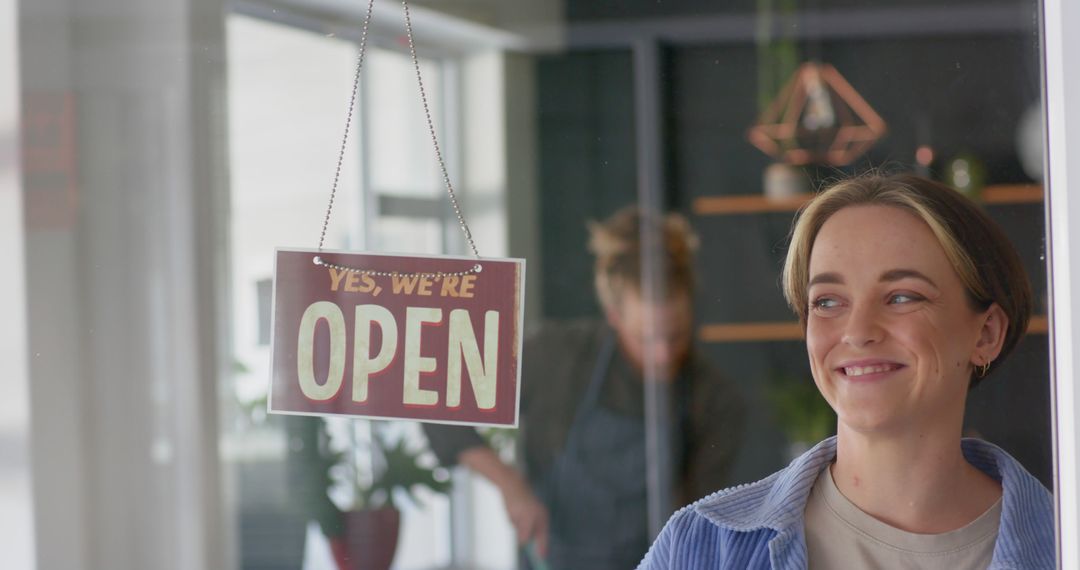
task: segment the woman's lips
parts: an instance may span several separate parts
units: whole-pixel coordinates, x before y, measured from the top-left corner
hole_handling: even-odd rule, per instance
[[[895,371],[903,368],[903,365],[895,362],[881,361],[864,362],[856,362],[846,363],[836,369],[840,373],[847,378],[853,380],[865,380],[876,379]]]

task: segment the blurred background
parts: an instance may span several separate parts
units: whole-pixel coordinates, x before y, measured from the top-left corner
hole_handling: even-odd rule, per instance
[[[377,483],[389,485],[398,520],[389,562],[396,569],[515,569],[522,564],[498,489],[462,467],[439,466],[418,423],[335,419],[294,422],[264,413],[269,374],[274,248],[316,246],[343,131],[366,5],[358,0],[4,0],[1,7],[0,111],[0,258],[8,268],[0,296],[12,301],[0,351],[18,379],[0,401],[4,475],[0,487],[14,518],[0,532],[26,538],[12,568],[336,569],[326,528]],[[800,328],[782,299],[777,279],[793,214],[815,190],[835,177],[875,169],[918,171],[981,201],[1021,251],[1037,295],[1030,335],[996,375],[971,395],[965,430],[1004,447],[1049,487],[1053,481],[1043,174],[1039,9],[1037,0],[622,0],[419,0],[410,3],[421,71],[448,166],[482,256],[527,259],[526,325],[532,331],[551,321],[600,318],[586,225],[629,205],[684,214],[699,239],[692,323],[694,350],[735,387],[746,419],[727,481],[747,483],[770,473],[834,430],[834,418],[813,387]],[[327,248],[457,255],[467,252],[432,154],[398,2],[376,3]],[[502,460],[520,463],[522,450],[514,432],[485,433]],[[392,452],[404,459],[404,473],[386,469]]]

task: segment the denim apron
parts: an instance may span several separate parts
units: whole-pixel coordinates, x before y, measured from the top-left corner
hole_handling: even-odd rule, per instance
[[[637,566],[648,547],[645,426],[642,418],[618,414],[600,406],[600,396],[615,350],[615,337],[609,334],[603,343],[582,401],[577,409],[563,450],[539,480],[541,495],[550,512],[548,563],[551,570],[627,570]]]

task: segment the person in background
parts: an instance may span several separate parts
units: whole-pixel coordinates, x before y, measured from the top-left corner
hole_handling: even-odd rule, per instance
[[[1050,493],[1012,457],[991,443],[961,437],[967,392],[995,371],[1026,332],[1032,305],[1030,287],[1018,255],[1002,231],[978,206],[947,186],[916,176],[866,176],[840,182],[809,202],[795,223],[783,275],[784,294],[804,328],[811,371],[818,390],[838,415],[837,433],[764,480],[708,496],[672,517],[639,567],[643,569],[801,569],[866,568],[943,569],[1020,568],[1038,570],[1055,568],[1054,506]]]
[[[605,319],[546,324],[526,341],[523,353],[520,442],[524,469],[504,463],[472,428],[424,425],[433,450],[444,465],[461,464],[490,480],[500,491],[520,543],[531,543],[550,569],[624,570],[637,564],[651,541],[647,520],[645,377],[656,383],[661,420],[656,428],[663,451],[671,457],[670,487],[674,506],[729,484],[728,474],[743,434],[743,406],[739,394],[692,347],[693,255],[697,241],[684,217],[649,215],[627,206],[602,223],[590,223],[590,250],[595,256],[595,286]],[[646,252],[642,237],[653,237],[655,258],[661,260],[656,296],[646,296],[642,281]],[[654,374],[642,374],[648,362]]]

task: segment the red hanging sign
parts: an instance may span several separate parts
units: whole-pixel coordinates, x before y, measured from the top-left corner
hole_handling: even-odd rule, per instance
[[[484,259],[402,256],[302,250],[277,249],[273,304],[271,386],[268,407],[271,413],[354,416],[479,425],[517,426],[522,338],[524,261],[517,259]],[[313,263],[317,255],[331,265],[364,269],[358,272]],[[480,272],[450,276],[479,265]]]

